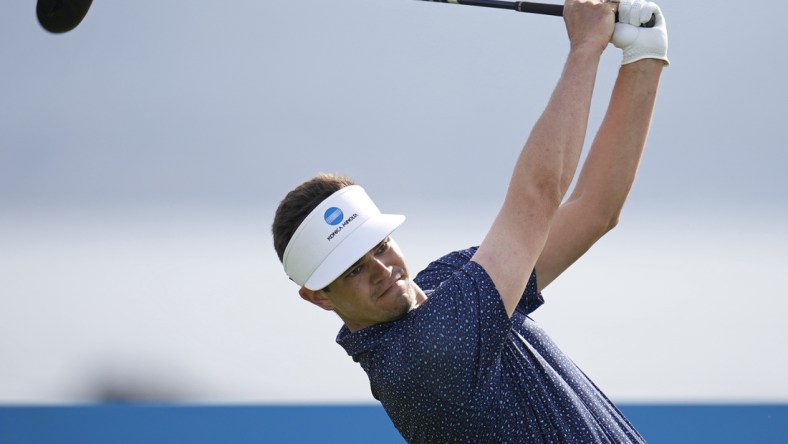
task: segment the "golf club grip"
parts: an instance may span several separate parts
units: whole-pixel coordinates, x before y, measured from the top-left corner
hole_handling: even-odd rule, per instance
[[[516,10],[522,12],[559,16],[563,16],[563,5],[537,3],[522,1],[515,2]],[[655,27],[656,18],[653,14],[648,22],[641,24],[641,27],[650,28]],[[615,14],[615,22],[619,22],[618,11]]]
[[[563,5],[553,4],[536,3],[523,1],[515,2],[517,11],[523,12],[557,16],[563,16]]]

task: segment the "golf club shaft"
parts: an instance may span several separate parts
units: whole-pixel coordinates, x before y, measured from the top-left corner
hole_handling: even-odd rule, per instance
[[[539,3],[523,1],[484,0],[424,0],[427,1],[485,7],[503,9],[507,9],[522,12],[541,14],[546,15],[563,16],[563,5]],[[641,26],[650,28],[654,26],[656,18],[652,15],[651,19],[646,23]],[[618,21],[618,15],[616,12],[616,21]]]
[[[541,14],[558,16],[562,16],[563,12],[563,5],[537,3],[522,1],[483,0],[425,0],[436,2],[485,7],[504,9]]]

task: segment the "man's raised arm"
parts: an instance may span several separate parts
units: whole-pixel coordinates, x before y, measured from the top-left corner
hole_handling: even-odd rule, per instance
[[[591,101],[600,57],[612,36],[614,24],[613,5],[595,0],[567,0],[564,9],[564,17],[570,42],[570,51],[562,74],[545,110],[535,125],[517,161],[503,205],[491,228],[472,260],[480,264],[489,274],[500,294],[508,315],[512,315],[526,286],[530,274],[545,245],[552,222],[575,173],[586,132]]]
[[[582,255],[599,239],[618,223],[618,219],[635,177],[648,134],[661,73],[667,62],[667,31],[664,18],[657,4],[640,0],[623,1],[619,8],[619,18],[626,23],[618,23],[611,42],[624,49],[622,64],[605,117],[585,161],[572,194],[559,210],[552,225],[548,239],[536,266],[539,290],[543,289]],[[639,28],[634,25],[653,16],[657,17],[655,28]]]

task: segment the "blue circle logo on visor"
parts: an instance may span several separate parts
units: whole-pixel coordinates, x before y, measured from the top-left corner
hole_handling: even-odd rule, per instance
[[[339,208],[335,207],[330,207],[332,208],[328,208],[324,214],[324,218],[327,223],[332,226],[337,225],[342,222],[344,217],[343,213]]]

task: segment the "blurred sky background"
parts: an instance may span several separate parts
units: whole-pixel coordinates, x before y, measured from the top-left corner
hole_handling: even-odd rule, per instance
[[[503,195],[515,157],[554,86],[568,48],[563,23],[558,18],[410,0],[266,1],[96,1],[80,27],[64,35],[50,35],[37,24],[33,0],[6,1],[0,23],[0,403],[62,403],[120,399],[223,403],[372,402],[365,374],[334,341],[340,319],[301,300],[282,271],[271,245],[269,226],[276,203],[289,189],[318,172],[344,172],[366,187],[383,211],[405,213],[410,219],[395,235],[415,270],[447,251],[480,243]],[[532,315],[611,398],[629,402],[788,402],[786,301],[788,234],[786,103],[784,18],[776,11],[745,10],[740,2],[661,1],[669,25],[671,66],[665,71],[645,158],[620,225],[544,293],[548,303]],[[600,122],[621,56],[612,45],[602,59],[590,130]]]

